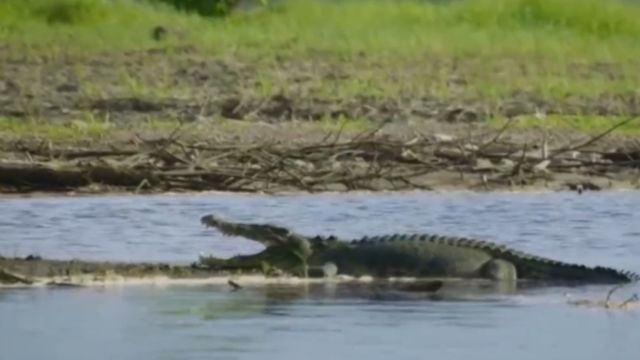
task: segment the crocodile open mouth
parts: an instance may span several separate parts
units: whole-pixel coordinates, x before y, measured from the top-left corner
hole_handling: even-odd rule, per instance
[[[250,224],[229,222],[210,214],[211,215],[206,215],[201,218],[201,223],[208,227],[216,228],[223,236],[230,236],[243,237],[262,243],[267,246],[272,245],[276,245],[286,243],[286,239],[291,235],[291,231],[286,228],[269,224]]]

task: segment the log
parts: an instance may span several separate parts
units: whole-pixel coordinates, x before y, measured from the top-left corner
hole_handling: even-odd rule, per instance
[[[115,186],[135,187],[145,180],[154,186],[160,182],[151,172],[131,169],[121,169],[105,165],[93,165],[85,167],[59,166],[38,163],[4,162],[0,164],[0,185],[24,189],[39,190],[61,190],[77,188],[96,183]]]

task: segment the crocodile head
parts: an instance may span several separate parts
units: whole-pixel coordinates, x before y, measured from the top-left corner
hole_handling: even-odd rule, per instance
[[[206,215],[201,218],[201,223],[208,227],[215,228],[225,235],[242,237],[262,243],[266,248],[263,252],[253,257],[237,257],[231,260],[236,261],[244,259],[248,262],[260,258],[262,262],[266,262],[271,264],[278,263],[283,263],[284,259],[288,264],[295,263],[301,266],[301,272],[306,275],[307,269],[307,259],[312,253],[310,241],[305,237],[286,228],[270,224],[239,223],[227,221],[213,215]]]
[[[217,229],[223,234],[229,236],[237,236],[242,237],[259,242],[267,247],[285,245],[295,245],[307,241],[305,237],[295,233],[286,228],[269,224],[239,223],[226,221],[213,215],[206,215],[201,218],[201,223],[208,227],[213,227]]]

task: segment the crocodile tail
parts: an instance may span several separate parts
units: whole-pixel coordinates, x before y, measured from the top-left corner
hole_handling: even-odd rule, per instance
[[[634,272],[630,271],[622,271],[615,269],[605,267],[601,267],[599,266],[594,268],[595,271],[602,272],[606,272],[612,275],[612,276],[616,276],[623,280],[625,280],[629,282],[636,282],[640,281],[640,275]]]
[[[585,265],[579,264],[568,263],[534,255],[510,249],[505,247],[491,254],[513,262],[516,267],[523,278],[550,280],[584,281],[610,283],[617,282],[634,282],[640,280],[640,276],[635,273],[628,271],[624,271],[608,267],[599,266],[591,267]]]
[[[542,269],[543,274],[552,279],[572,281],[583,281],[587,280],[591,282],[609,283],[626,282],[634,282],[640,279],[637,274],[631,272],[619,270],[607,267],[598,266],[594,267],[590,267],[583,265],[572,264],[559,262],[543,262],[531,267],[533,268],[537,267]],[[532,278],[536,278],[535,274],[539,271],[531,271],[529,275]]]

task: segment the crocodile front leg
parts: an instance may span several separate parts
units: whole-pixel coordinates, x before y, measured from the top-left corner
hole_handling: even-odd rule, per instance
[[[294,256],[295,258],[299,260],[300,264],[299,265],[300,269],[299,270],[300,276],[303,278],[308,278],[309,269],[307,256],[306,256],[300,251],[296,250],[292,250],[291,252]]]

